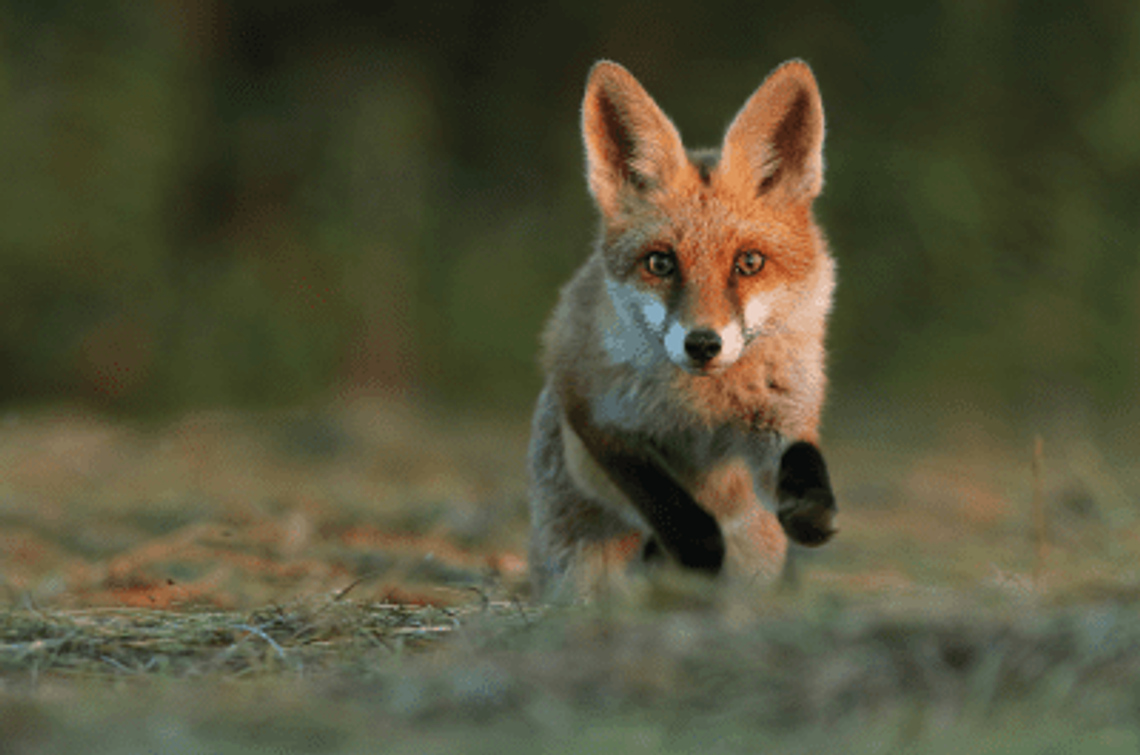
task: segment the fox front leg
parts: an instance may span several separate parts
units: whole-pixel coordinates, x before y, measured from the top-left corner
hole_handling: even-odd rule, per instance
[[[649,562],[657,561],[667,554],[685,568],[714,575],[721,571],[726,556],[726,545],[723,533],[715,518],[701,507],[684,488],[679,485],[666,470],[650,459],[635,454],[623,455],[614,454],[603,460],[611,478],[637,508],[650,525],[654,533],[646,540],[642,555],[643,560]]]
[[[822,454],[816,446],[803,440],[794,443],[786,450],[781,458],[777,482],[778,519],[785,532],[791,540],[801,545],[815,547],[825,544],[836,531],[832,523],[837,509],[826,466]]]
[[[654,561],[667,555],[684,567],[711,575],[719,573],[723,566],[727,550],[724,535],[716,519],[702,507],[655,456],[644,441],[615,431],[602,429],[592,422],[583,402],[567,402],[568,408],[566,415],[572,430],[596,464],[640,514],[651,530],[643,551],[643,560]]]

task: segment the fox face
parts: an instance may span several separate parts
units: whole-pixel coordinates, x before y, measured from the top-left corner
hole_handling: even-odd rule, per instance
[[[648,363],[667,359],[672,365],[694,375],[716,376],[734,365],[754,340],[779,328],[799,304],[810,304],[805,260],[811,259],[812,244],[801,248],[780,243],[790,235],[773,222],[765,226],[735,218],[723,207],[719,213],[731,217],[703,229],[686,222],[684,214],[673,214],[649,240],[634,239],[633,250],[623,251],[623,238],[606,247],[607,291],[616,316],[606,331],[606,348],[614,361]],[[706,219],[713,200],[699,210]]]
[[[823,114],[815,81],[806,65],[793,61],[776,70],[737,114],[719,151],[687,153],[674,126],[627,70],[608,62],[599,63],[590,76],[583,111],[589,185],[602,217],[601,250],[613,316],[603,329],[604,346],[612,361],[645,368],[665,363],[695,376],[718,376],[735,366],[756,340],[812,319],[822,322],[830,305],[832,278],[825,243],[811,216],[811,204],[822,188]]]

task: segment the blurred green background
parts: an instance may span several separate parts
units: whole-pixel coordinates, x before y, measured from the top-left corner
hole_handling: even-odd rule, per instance
[[[577,111],[588,66],[603,56],[630,67],[677,124],[690,146],[716,145],[730,119],[771,68],[790,56],[807,59],[821,83],[828,120],[827,187],[817,207],[839,261],[840,284],[831,334],[832,424],[859,430],[898,407],[928,407],[1032,425],[1058,413],[1083,413],[1126,429],[1135,423],[1140,363],[1140,6],[1135,0],[1076,2],[994,0],[761,3],[755,2],[360,2],[337,0],[190,0],[78,2],[7,0],[0,16],[0,405],[75,399],[127,414],[164,413],[197,406],[291,404],[348,391],[395,391],[469,409],[525,415],[538,389],[537,336],[561,285],[587,255],[597,222],[584,185]]]

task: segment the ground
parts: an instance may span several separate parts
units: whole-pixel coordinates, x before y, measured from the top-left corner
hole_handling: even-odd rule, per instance
[[[798,590],[743,600],[683,579],[665,579],[640,595],[556,609],[531,603],[525,596],[525,421],[463,419],[401,402],[372,398],[338,401],[301,412],[193,414],[164,424],[127,423],[64,407],[8,414],[0,432],[0,753],[58,751],[363,752],[523,752],[625,750],[632,752],[960,752],[965,740],[973,752],[1134,752],[1140,745],[1140,583],[1136,469],[1111,463],[1090,440],[1040,451],[1035,474],[1033,445],[948,438],[926,445],[833,441],[827,448],[842,512],[836,541],[807,558]]]

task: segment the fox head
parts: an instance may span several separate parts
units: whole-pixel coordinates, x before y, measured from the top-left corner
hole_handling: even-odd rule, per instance
[[[822,189],[824,120],[818,87],[807,64],[793,60],[777,68],[752,95],[730,125],[720,149],[688,153],[675,126],[628,71],[614,62],[599,61],[589,74],[582,119],[589,187],[602,218],[601,249],[608,293],[616,315],[605,329],[606,348],[614,360],[640,363],[664,355],[674,366],[696,375],[716,375],[736,363],[755,340],[805,322],[822,324],[831,303],[832,267],[821,232],[812,219],[812,203]]]

